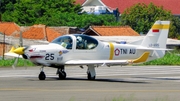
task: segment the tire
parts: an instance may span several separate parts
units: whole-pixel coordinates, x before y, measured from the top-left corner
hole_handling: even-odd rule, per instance
[[[46,76],[44,72],[40,72],[39,76],[39,80],[45,80]]]
[[[65,71],[61,71],[60,73],[59,71],[59,79],[66,79],[66,72]]]
[[[93,77],[92,78],[90,72],[88,72],[87,75],[88,80],[95,80],[95,76]]]

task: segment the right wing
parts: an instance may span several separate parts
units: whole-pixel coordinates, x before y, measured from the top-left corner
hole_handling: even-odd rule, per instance
[[[66,62],[65,61],[65,65],[109,65],[107,66],[114,65],[126,65],[136,63],[145,62],[148,58],[150,53],[148,52],[144,52],[139,58],[130,60],[70,60]]]

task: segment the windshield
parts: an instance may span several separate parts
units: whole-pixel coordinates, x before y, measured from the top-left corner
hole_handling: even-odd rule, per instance
[[[60,45],[67,49],[72,49],[72,38],[69,36],[63,36],[59,37],[53,40],[51,43],[55,43]]]

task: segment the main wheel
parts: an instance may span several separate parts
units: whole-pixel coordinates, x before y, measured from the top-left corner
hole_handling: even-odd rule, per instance
[[[46,76],[44,72],[40,72],[39,76],[39,80],[45,80]]]
[[[91,77],[91,73],[89,72],[88,71],[87,76],[88,80],[95,80],[95,76],[93,77]]]
[[[65,79],[66,77],[66,72],[64,71],[60,71],[59,74],[59,79]]]

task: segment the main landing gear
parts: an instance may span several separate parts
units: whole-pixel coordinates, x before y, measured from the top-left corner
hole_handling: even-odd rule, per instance
[[[64,70],[64,66],[62,66],[57,69],[57,73],[55,73],[59,75],[59,79],[66,79],[66,72]]]
[[[90,80],[95,80],[96,74],[94,65],[88,65],[87,74],[87,79]]]

